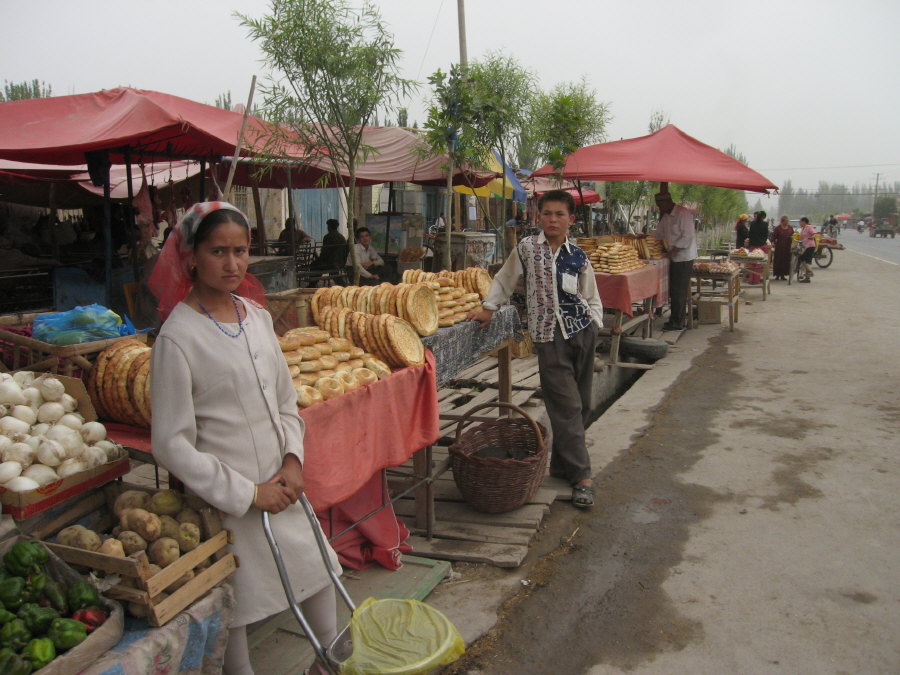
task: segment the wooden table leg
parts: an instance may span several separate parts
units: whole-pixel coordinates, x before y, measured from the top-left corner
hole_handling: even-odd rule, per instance
[[[432,457],[432,446],[429,445],[413,454],[413,467],[415,479],[425,481],[413,493],[415,509],[415,524],[417,528],[426,532],[426,537],[429,541],[433,535],[435,518],[434,511],[434,497]]]
[[[498,351],[498,393],[499,401],[506,403],[511,403],[512,394],[511,371],[511,361],[510,340],[506,339],[503,343]],[[509,417],[512,411],[506,409],[506,413]]]
[[[610,364],[615,366],[618,362],[619,352],[621,337],[621,329],[623,321],[624,311],[616,309],[615,312],[615,317],[611,334],[610,357]]]
[[[645,298],[643,302],[644,309],[648,318],[642,327],[642,337],[646,339],[652,337],[652,320],[654,308],[653,307],[653,297]]]
[[[734,325],[737,301],[735,292],[737,284],[736,277],[735,275],[728,280],[727,285],[728,310],[729,318],[729,327],[730,331],[734,331]]]

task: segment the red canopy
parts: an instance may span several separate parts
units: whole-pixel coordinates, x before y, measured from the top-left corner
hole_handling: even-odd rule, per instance
[[[577,205],[598,203],[603,200],[600,195],[594,190],[586,188],[582,188],[580,195],[577,188],[567,188],[564,190],[573,197]],[[534,195],[539,198],[545,193],[543,192],[535,192]]]
[[[714,186],[765,193],[778,188],[771,181],[732,157],[686,134],[670,123],[657,132],[641,137],[599,144],[578,149],[568,157],[562,174],[563,178],[571,180],[593,180],[622,181],[641,180]],[[549,164],[532,173],[536,177],[555,175],[553,167]]]
[[[123,163],[121,148],[130,147],[134,162],[141,156],[210,157],[233,155],[243,114],[157,92],[125,88],[119,88],[93,93],[0,103],[0,158],[29,162],[77,165],[85,162],[85,151],[111,150],[113,163]],[[267,123],[251,115],[245,137],[248,141],[264,133]],[[251,154],[246,143],[242,155]]]

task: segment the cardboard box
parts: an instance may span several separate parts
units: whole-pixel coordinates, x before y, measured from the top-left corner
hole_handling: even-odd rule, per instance
[[[720,301],[710,300],[701,300],[699,303],[699,324],[721,324],[726,316],[726,307],[724,303]]]
[[[28,492],[11,492],[0,485],[0,500],[3,510],[17,520],[28,518],[90,489],[104,484],[130,472],[130,462],[128,456],[124,456],[97,467],[60,479],[49,484]],[[77,378],[55,375],[64,385],[67,393],[74,397],[78,403],[78,412],[88,421],[95,421],[97,416],[83,382]]]

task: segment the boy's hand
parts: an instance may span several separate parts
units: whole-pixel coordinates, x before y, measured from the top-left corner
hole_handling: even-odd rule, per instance
[[[483,308],[480,310],[473,310],[468,313],[466,317],[466,321],[477,321],[482,329],[486,328],[490,323],[494,314],[493,310]]]

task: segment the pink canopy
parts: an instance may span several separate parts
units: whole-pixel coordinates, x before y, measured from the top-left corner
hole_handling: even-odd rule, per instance
[[[579,180],[629,181],[640,180],[716,186],[764,193],[779,189],[771,181],[732,157],[686,134],[670,123],[657,132],[641,137],[598,144],[579,149],[568,157],[562,175],[564,179]],[[549,164],[532,173],[535,178],[555,175],[553,167]]]
[[[565,188],[565,191],[573,197],[577,205],[600,203],[602,200],[601,196],[594,190],[586,188],[582,188],[580,194],[577,188]],[[534,195],[539,198],[545,193],[543,192],[535,192]]]

